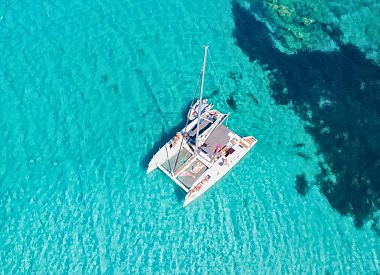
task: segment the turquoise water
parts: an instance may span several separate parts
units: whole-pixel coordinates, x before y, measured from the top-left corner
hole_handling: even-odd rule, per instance
[[[369,223],[356,229],[352,218],[338,214],[316,186],[311,187],[306,196],[300,196],[295,187],[295,176],[302,174],[311,183],[320,172],[319,162],[324,162],[315,140],[305,129],[307,124],[290,105],[280,105],[272,98],[271,81],[274,75],[263,65],[250,59],[237,45],[232,34],[235,28],[231,1],[204,2],[200,1],[70,1],[49,1],[8,1],[0,3],[0,51],[0,145],[0,243],[0,270],[5,273],[209,273],[272,274],[287,273],[333,273],[372,274],[379,271],[380,241]],[[183,114],[186,106],[190,103],[202,61],[202,44],[208,44],[225,92],[218,91],[217,81],[210,67],[207,77],[206,94],[220,110],[231,111],[229,126],[242,135],[254,135],[260,141],[240,164],[201,198],[187,208],[182,208],[184,194],[161,172],[145,175],[147,161],[162,142],[162,137],[174,132],[184,120]],[[233,98],[233,108],[228,106],[226,98]],[[310,157],[299,157],[298,152]]]

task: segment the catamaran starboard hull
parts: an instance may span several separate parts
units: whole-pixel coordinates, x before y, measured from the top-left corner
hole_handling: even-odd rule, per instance
[[[236,154],[223,159],[219,159],[215,165],[209,168],[204,174],[198,182],[196,182],[186,195],[185,200],[183,207],[187,206],[189,204],[198,198],[209,189],[225,175],[229,171],[253,148],[257,141],[254,137],[250,136],[248,137],[242,138],[240,143],[233,147],[235,150],[234,154]],[[250,142],[244,142],[248,140]]]

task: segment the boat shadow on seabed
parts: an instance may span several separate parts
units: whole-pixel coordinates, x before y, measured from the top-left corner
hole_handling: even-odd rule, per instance
[[[187,119],[188,112],[191,106],[191,102],[189,102],[183,109],[182,114],[182,118],[184,118],[183,120],[179,122],[176,126],[171,128],[172,129],[165,129],[165,126],[162,126],[162,129],[161,134],[159,139],[157,139],[148,151],[147,153],[142,160],[140,164],[142,169],[146,170],[152,157],[166,142],[174,137],[176,133],[181,131],[186,122],[186,117]],[[187,193],[178,186],[176,185],[175,191],[175,195],[177,199],[178,202],[183,201],[186,194]],[[167,125],[165,116],[163,119],[166,123],[163,125]],[[166,114],[162,114],[163,117]]]
[[[305,129],[313,136],[326,163],[320,165],[322,171],[316,179],[316,184],[332,206],[343,215],[353,216],[356,227],[361,227],[365,222],[372,220],[373,229],[380,235],[380,223],[376,213],[380,208],[380,71],[380,67],[370,60],[355,46],[351,44],[344,44],[340,41],[341,31],[333,26],[315,22],[339,46],[336,51],[325,52],[319,51],[301,50],[293,54],[286,54],[280,51],[274,46],[270,31],[265,24],[261,22],[248,10],[233,1],[232,8],[232,13],[234,17],[235,27],[233,34],[237,45],[252,61],[257,60],[260,64],[265,65],[272,73],[273,79],[271,84],[272,96],[277,104],[288,104],[292,101],[295,112],[311,125]],[[328,169],[337,177],[335,183],[330,179]]]

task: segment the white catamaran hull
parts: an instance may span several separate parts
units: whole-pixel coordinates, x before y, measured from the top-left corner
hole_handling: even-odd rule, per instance
[[[151,172],[157,168],[160,165],[164,163],[169,159],[173,157],[176,153],[177,154],[180,148],[180,145],[182,141],[182,135],[181,138],[177,140],[177,141],[174,145],[171,139],[162,147],[160,149],[153,157],[149,163],[147,171],[147,174]],[[180,132],[182,134],[186,131],[188,131],[196,125],[196,121],[192,121],[187,127],[183,128]]]
[[[159,165],[163,164],[168,159],[172,158],[178,151],[179,149],[179,145],[178,145],[171,147],[170,148],[171,142],[168,142],[155,154],[149,163],[147,171],[147,174],[151,172],[156,169]]]
[[[231,155],[226,158],[221,158],[215,163],[218,163],[214,165],[204,173],[204,174],[192,187],[187,194],[185,198],[184,207],[196,199],[200,196],[210,188],[218,181],[229,171],[250,151],[257,141],[254,137],[250,136],[248,137],[242,138],[242,142],[244,142],[244,146],[239,145],[239,143],[234,146],[235,152]],[[251,140],[250,143],[244,141],[246,140]]]
[[[239,162],[244,155],[254,146],[257,140],[252,136],[242,138],[227,127],[223,123],[227,121],[229,113],[225,114],[212,108],[214,104],[208,103],[207,99],[203,99],[204,80],[206,65],[206,61],[208,46],[204,46],[204,59],[202,69],[200,95],[198,100],[190,109],[187,116],[186,126],[164,145],[153,157],[148,166],[147,174],[158,168],[161,170],[188,194],[185,197],[184,207],[203,194]]]
[[[158,166],[167,160],[169,154],[169,158],[174,155],[174,152],[172,152],[172,155],[168,153],[171,151],[169,146],[167,142],[156,154],[155,154],[149,163],[147,171],[147,174],[151,172],[157,168]]]

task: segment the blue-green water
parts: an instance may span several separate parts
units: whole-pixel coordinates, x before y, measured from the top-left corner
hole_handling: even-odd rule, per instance
[[[103,1],[50,1],[5,1],[0,4],[0,145],[0,270],[5,273],[206,273],[273,274],[316,273],[373,274],[379,271],[380,240],[368,221],[357,227],[351,215],[342,215],[315,183],[307,192],[301,192],[295,182],[302,174],[309,183],[317,182],[322,168],[328,169],[333,182],[335,169],[329,155],[319,153],[323,147],[308,128],[312,122],[306,120],[296,107],[300,104],[291,96],[289,105],[278,99],[274,78],[287,67],[269,62],[265,54],[253,55],[242,42],[242,26],[249,21],[239,21],[239,7],[229,1]],[[205,92],[220,110],[231,111],[229,126],[241,135],[254,134],[260,141],[240,164],[201,198],[187,208],[182,208],[184,194],[161,172],[145,175],[147,161],[168,134],[173,133],[183,120],[184,108],[190,103],[202,61],[202,44],[208,44],[224,90],[220,91],[210,66]],[[280,57],[270,44],[261,44],[268,47],[269,56]],[[294,65],[307,59],[292,60]]]

